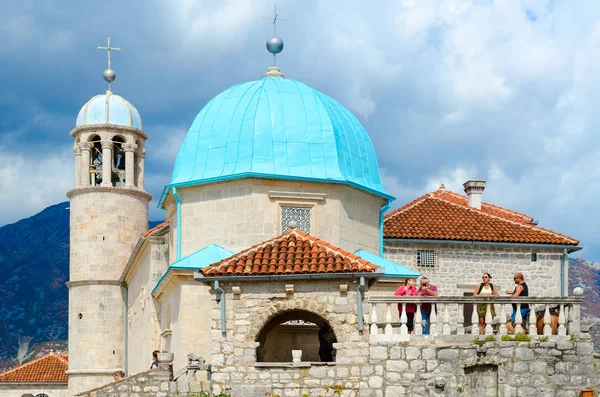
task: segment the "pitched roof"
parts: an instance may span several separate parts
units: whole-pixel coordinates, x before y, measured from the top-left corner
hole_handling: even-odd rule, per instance
[[[467,197],[445,190],[438,190],[422,196],[385,216],[384,221],[384,238],[395,239],[421,239],[523,243],[577,245],[579,241],[568,236],[530,224],[534,219],[526,215],[484,202],[480,210],[469,206]]]
[[[235,255],[213,264],[201,270],[202,274],[207,277],[224,276],[279,275],[307,274],[318,273],[341,273],[374,272],[377,266],[351,253],[341,249],[306,233],[293,229],[279,236],[244,250]]]
[[[143,233],[142,237],[146,237],[150,235],[159,230],[160,230],[170,224],[170,220],[167,220],[150,229]]]
[[[1,373],[0,374],[0,383],[67,383],[68,379],[66,373],[68,369],[68,355],[51,352],[50,353],[18,366]]]

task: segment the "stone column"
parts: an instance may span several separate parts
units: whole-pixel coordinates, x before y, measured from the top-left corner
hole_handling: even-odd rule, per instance
[[[91,184],[90,164],[92,143],[88,142],[82,142],[78,145],[81,152],[80,169],[80,177],[81,185],[86,186],[90,186]]]
[[[81,154],[81,150],[77,144],[73,148],[74,153],[75,157],[75,187],[79,187],[81,185],[82,181],[81,175],[82,175]]]
[[[137,186],[140,190],[144,190],[144,161],[146,150],[141,148],[137,150]]]
[[[134,153],[137,148],[136,144],[127,143],[123,145],[123,150],[125,153],[125,170],[126,174],[125,181],[125,188],[134,188],[135,186],[134,174],[135,168],[135,164]]]
[[[104,187],[108,186],[112,186],[112,154],[113,142],[109,140],[101,140],[102,150],[102,181],[101,186]]]

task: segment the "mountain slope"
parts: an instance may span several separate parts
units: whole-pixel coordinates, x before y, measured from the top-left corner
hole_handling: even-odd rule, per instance
[[[34,216],[0,228],[0,370],[6,368],[51,349],[58,351],[66,351],[68,332],[68,290],[65,284],[69,276],[69,201],[48,207]],[[151,222],[151,228],[160,222]]]

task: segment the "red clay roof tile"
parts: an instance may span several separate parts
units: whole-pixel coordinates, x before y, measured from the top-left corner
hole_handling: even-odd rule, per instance
[[[170,220],[167,220],[150,229],[143,233],[142,237],[146,237],[148,236],[154,232],[161,229],[166,226],[170,223]]]
[[[290,230],[284,234],[242,251],[235,255],[213,264],[201,270],[205,277],[226,276],[279,275],[290,274],[331,273],[373,272],[378,266],[337,247],[331,245],[306,233],[296,230]]]
[[[66,373],[68,369],[68,354],[58,354],[52,352],[16,367],[0,373],[0,383],[67,383],[68,379]]]
[[[468,197],[446,190],[438,190],[427,194],[386,215],[384,221],[384,238],[395,239],[421,239],[498,242],[577,245],[579,241],[565,235],[530,224],[534,219],[526,215],[487,203],[482,203],[481,210],[468,206]]]

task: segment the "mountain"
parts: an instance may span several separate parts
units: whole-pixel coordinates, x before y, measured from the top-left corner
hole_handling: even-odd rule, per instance
[[[48,207],[34,216],[0,228],[0,347],[0,370],[10,367],[51,350],[62,352],[67,351],[68,315],[68,290],[65,284],[69,277],[69,201]],[[150,228],[161,222],[151,222]]]
[[[58,352],[67,352],[68,292],[65,282],[69,279],[69,202],[64,202],[52,206],[31,217],[0,228],[0,347],[0,371],[46,353],[51,350]],[[595,322],[600,321],[600,264],[575,258],[569,260],[569,291],[576,286],[584,287],[585,300],[582,309],[582,318],[588,318]],[[592,334],[597,350],[600,350],[600,334],[596,327],[592,327]],[[162,221],[150,222],[149,228],[155,226]]]

